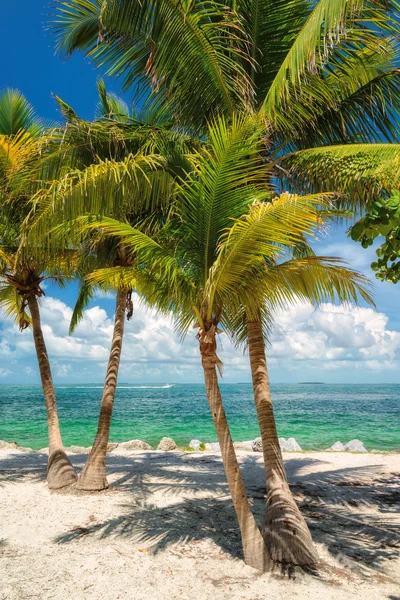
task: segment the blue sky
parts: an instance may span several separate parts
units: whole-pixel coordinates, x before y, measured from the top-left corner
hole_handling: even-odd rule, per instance
[[[316,310],[302,304],[278,316],[269,351],[271,378],[274,382],[295,382],[305,380],[337,382],[399,382],[400,330],[400,287],[375,281],[376,311],[365,307],[326,306]],[[41,0],[10,1],[4,3],[0,25],[0,88],[13,87],[20,89],[34,106],[40,116],[51,121],[58,120],[58,115],[52,92],[61,97],[83,117],[89,119],[93,117],[97,99],[96,80],[100,73],[79,54],[67,60],[55,55],[52,36],[44,27],[51,10],[48,3]],[[112,330],[113,296],[96,297],[73,339],[68,336],[68,322],[76,294],[76,287],[73,282],[63,291],[48,285],[42,307],[42,317],[56,382],[102,382]],[[132,321],[127,324],[120,380],[124,382],[180,382],[203,381],[194,334],[190,332],[186,341],[180,346],[168,319],[161,319],[137,306]],[[38,372],[30,331],[21,334],[0,312],[0,382],[5,383],[39,383]],[[373,249],[365,250],[346,238],[344,226],[332,229],[316,246],[318,254],[342,256],[353,266],[373,278],[369,265],[374,256]],[[249,381],[248,358],[234,349],[222,335],[220,353],[225,365],[225,382]],[[107,89],[120,93],[119,83],[107,77]]]

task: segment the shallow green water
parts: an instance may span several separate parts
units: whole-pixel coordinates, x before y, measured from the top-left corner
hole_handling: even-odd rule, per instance
[[[273,397],[279,437],[295,437],[304,450],[325,449],[338,440],[344,443],[355,438],[362,440],[368,449],[400,450],[400,385],[291,385],[272,385]],[[172,436],[178,444],[187,444],[193,437],[205,441],[217,441],[215,435],[203,385],[145,386],[122,385],[118,387],[110,441],[125,441],[131,439],[143,439],[155,447],[162,436]],[[47,445],[46,420],[43,396],[40,386],[4,386],[0,386],[0,439],[11,441],[37,449]],[[102,389],[99,385],[57,387],[59,413],[64,444],[68,446],[73,444],[87,446],[92,443],[96,428]],[[239,441],[252,439],[259,434],[250,384],[222,384],[221,389],[234,440]]]

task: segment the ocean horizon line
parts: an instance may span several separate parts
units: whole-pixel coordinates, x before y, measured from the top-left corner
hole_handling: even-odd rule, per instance
[[[376,382],[372,383],[360,382],[311,382],[313,381],[281,382],[271,382],[270,386],[283,386],[316,385],[339,386],[369,386],[373,387],[384,386],[400,385],[400,382]],[[155,387],[178,386],[205,386],[204,382],[175,382],[122,382],[117,384],[117,387]],[[60,383],[54,382],[54,387],[58,388],[79,387],[89,387],[104,388],[104,381],[97,382],[95,381],[88,382],[66,383]],[[32,383],[0,382],[0,387],[42,387],[40,382],[36,383]],[[252,381],[233,382],[229,382],[221,380],[219,385],[252,385]]]

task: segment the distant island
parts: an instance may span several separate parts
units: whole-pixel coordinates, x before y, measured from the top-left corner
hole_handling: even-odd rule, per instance
[[[302,385],[325,385],[325,382],[313,381],[306,381],[304,382],[300,382],[297,384]]]

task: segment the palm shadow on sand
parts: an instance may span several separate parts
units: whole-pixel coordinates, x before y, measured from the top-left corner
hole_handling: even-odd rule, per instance
[[[126,501],[121,506],[121,515],[106,520],[76,527],[57,537],[56,543],[69,543],[91,535],[103,538],[120,536],[147,546],[152,553],[160,552],[184,542],[198,543],[204,540],[214,540],[217,554],[221,551],[235,558],[242,558],[240,539],[235,515],[228,491],[220,456],[205,454],[169,453],[147,452],[126,456],[109,453],[107,461],[113,490],[125,491]],[[390,516],[400,509],[399,475],[381,472],[377,466],[341,469],[304,474],[301,470],[319,461],[306,456],[287,460],[285,464],[292,491],[308,523],[314,540],[325,545],[329,552],[347,567],[366,567],[381,571],[388,561],[397,557],[400,543],[400,526],[390,521]],[[16,453],[0,461],[0,482],[10,481],[16,483],[23,480],[45,481],[47,456],[39,453]],[[258,523],[262,523],[265,497],[264,468],[257,455],[241,455],[245,482]],[[156,506],[152,500],[154,492],[160,492],[166,499],[165,506]],[[76,468],[82,467],[86,459],[86,455],[71,455]],[[62,493],[77,493],[70,489]]]
[[[139,454],[132,459],[116,455],[109,455],[108,466],[114,480],[113,485],[131,496],[128,502],[122,504],[119,516],[68,531],[57,538],[57,543],[68,543],[88,535],[95,535],[101,537],[122,536],[136,543],[146,544],[150,551],[156,553],[183,542],[199,542],[211,538],[220,550],[236,558],[242,558],[240,538],[234,511],[228,492],[220,457],[213,455],[170,454],[167,461],[164,454],[156,453]],[[399,480],[397,476],[379,472],[377,467],[347,468],[307,474],[302,473],[302,468],[316,463],[315,459],[302,457],[285,461],[291,488],[311,530],[314,540],[325,545],[329,552],[345,566],[357,570],[366,567],[381,572],[387,562],[397,557],[400,543],[400,526],[390,521],[390,516],[400,508]],[[244,455],[242,461],[245,482],[258,522],[262,523],[265,498],[263,466],[256,455]],[[151,495],[158,490],[168,498],[166,507],[154,506]],[[201,491],[210,497],[196,497],[196,492]],[[178,492],[184,495],[183,502],[181,496],[174,501],[174,495]]]

